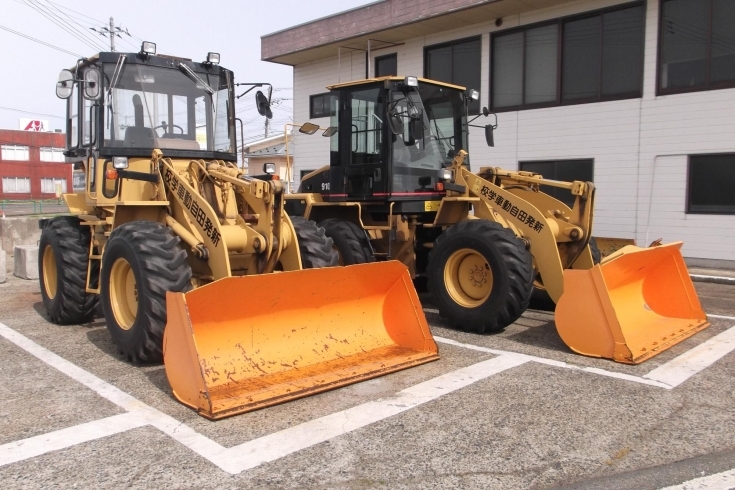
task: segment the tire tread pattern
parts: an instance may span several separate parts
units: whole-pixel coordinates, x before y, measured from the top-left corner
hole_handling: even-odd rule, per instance
[[[307,269],[337,266],[339,257],[337,252],[333,248],[333,240],[327,236],[324,228],[319,226],[314,222],[299,216],[290,218],[296,232],[303,268]]]
[[[319,224],[326,230],[326,234],[334,240],[341,253],[345,265],[352,265],[373,262],[375,261],[370,245],[363,229],[353,222],[337,218],[331,218],[323,221]]]

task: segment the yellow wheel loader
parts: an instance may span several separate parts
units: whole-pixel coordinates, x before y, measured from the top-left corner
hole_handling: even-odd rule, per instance
[[[397,262],[338,269],[332,240],[314,222],[284,213],[284,186],[267,163],[262,176],[250,176],[237,166],[233,73],[219,66],[219,56],[211,52],[205,63],[155,54],[155,45],[146,42],[139,53],[101,53],[61,72],[56,94],[67,101],[67,157],[85,170],[85,188],[63,196],[71,214],[44,222],[39,253],[40,281],[43,302],[53,323],[72,324],[92,320],[99,302],[109,331],[120,353],[131,362],[163,362],[175,397],[207,418],[216,419],[294,399],[434,360],[439,357],[406,268]],[[270,99],[260,92],[255,95],[259,111],[268,116]]]
[[[424,278],[441,315],[456,326],[482,333],[500,330],[514,322],[528,306],[534,288],[545,291],[557,305],[555,321],[560,336],[571,349],[585,355],[610,358],[623,363],[639,363],[708,326],[676,242],[650,250],[627,246],[600,261],[599,252],[591,241],[595,190],[592,182],[557,182],[529,172],[512,172],[497,168],[481,168],[476,174],[470,170],[467,140],[469,127],[483,128],[489,146],[493,146],[493,132],[498,123],[475,127],[467,116],[468,103],[479,96],[476,90],[416,77],[383,77],[330,86],[332,105],[330,126],[322,134],[330,138],[330,164],[305,176],[298,194],[287,195],[287,211],[320,223],[340,253],[340,265],[358,264],[393,259],[403,262],[416,280]],[[542,191],[542,185],[568,191],[570,206]],[[306,122],[299,131],[312,135],[321,128]]]

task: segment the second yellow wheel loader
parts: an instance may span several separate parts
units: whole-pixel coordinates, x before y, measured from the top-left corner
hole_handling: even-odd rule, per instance
[[[534,288],[545,290],[556,304],[556,328],[567,346],[579,353],[629,363],[639,363],[708,326],[679,249],[681,242],[650,249],[627,246],[596,263],[590,245],[593,223],[595,188],[591,182],[557,182],[529,172],[516,172],[487,167],[472,173],[469,165],[467,104],[478,92],[463,87],[414,77],[385,77],[331,85],[331,125],[323,134],[330,137],[329,164],[303,177],[299,193],[287,195],[289,211],[320,223],[339,251],[341,265],[396,259],[406,264],[414,278],[424,277],[441,315],[454,325],[478,332],[497,331],[516,321],[528,306]],[[542,186],[558,187],[569,193],[571,206],[542,191]],[[492,147],[495,124],[484,127],[488,144]],[[299,130],[311,134],[319,128],[308,122]]]
[[[119,351],[130,361],[163,361],[175,397],[207,418],[217,419],[345,385],[437,359],[438,354],[406,268],[398,262],[336,269],[338,257],[324,231],[311,221],[284,213],[284,185],[271,173],[252,177],[237,167],[233,73],[221,67],[213,55],[201,64],[186,59],[155,55],[155,45],[146,42],[139,53],[101,53],[61,72],[56,94],[67,101],[67,157],[85,169],[85,189],[64,196],[71,215],[51,219],[43,226],[39,254],[41,296],[52,321],[59,324],[81,323],[92,319],[100,300],[107,327]],[[260,111],[268,114],[268,98],[260,92],[256,96]]]

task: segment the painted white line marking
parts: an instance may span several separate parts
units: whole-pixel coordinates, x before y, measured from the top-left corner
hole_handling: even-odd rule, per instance
[[[735,349],[735,326],[711,338],[672,360],[662,365],[645,375],[644,378],[659,381],[675,387],[714,363]]]
[[[694,479],[681,484],[667,487],[660,489],[661,490],[732,490],[735,486],[735,469]]]
[[[430,308],[423,308],[423,311],[426,312],[435,314],[439,314],[439,310],[438,309]]]
[[[241,471],[255,467],[263,463],[275,460],[333,438],[361,428],[418,406],[465,387],[471,384],[527,362],[524,357],[516,355],[507,355],[485,361],[454,371],[403,390],[392,397],[369,402],[274,433],[229,449],[225,457],[226,465]]]
[[[146,405],[128,394],[48,350],[3,324],[0,322],[0,335],[24,350],[30,353],[42,361],[92,390],[102,397],[129,411],[146,408]]]
[[[526,363],[527,357],[511,353],[466,367],[429,380],[404,390],[389,398],[373,401],[229,448],[224,447],[181,422],[149,406],[30,340],[0,322],[0,335],[16,345],[129,412],[111,417],[0,446],[0,466],[19,461],[142,426],[152,425],[231,475],[277,459],[400,413],[513,367]]]
[[[434,336],[435,341],[446,344],[501,356],[514,355],[524,357],[529,361],[561,368],[582,371],[604,376],[662,388],[670,389],[673,387],[665,383],[654,380],[645,379],[641,377],[589,367],[583,367],[560,361],[501,350],[487,348],[470,344],[461,343],[450,339]]]
[[[134,411],[98,420],[17,441],[0,445],[0,466],[6,465],[55,451],[123,432],[146,425],[147,421],[143,419]]]
[[[690,278],[696,279],[715,280],[720,281],[724,283],[731,283],[735,284],[735,277],[719,276],[704,275],[696,274],[690,274]]]
[[[730,320],[735,320],[735,316],[726,316],[711,314],[707,314],[707,317]]]

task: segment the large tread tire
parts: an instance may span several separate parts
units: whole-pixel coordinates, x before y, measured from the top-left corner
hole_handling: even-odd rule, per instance
[[[187,253],[179,246],[180,240],[168,227],[156,222],[146,221],[134,221],[120,226],[111,233],[103,254],[101,274],[101,290],[102,306],[108,329],[120,353],[130,362],[161,362],[164,329],[167,321],[166,292],[185,292],[191,289],[191,269],[187,262]],[[118,320],[116,313],[112,306],[111,279],[113,266],[121,259],[126,262],[134,275],[136,289],[137,305],[132,324],[125,328]]]
[[[90,228],[82,225],[78,218],[70,216],[52,218],[43,229],[39,245],[39,277],[42,300],[52,322],[62,325],[87,323],[93,319],[99,302],[98,295],[86,292],[87,271],[89,260],[89,249],[91,237]],[[46,265],[53,267],[56,271],[46,270],[44,262],[44,254],[48,248],[52,257],[47,258]],[[92,272],[93,277],[97,274],[98,264]],[[54,283],[47,286],[45,281],[50,280]],[[53,274],[57,279],[53,282]]]
[[[296,232],[301,259],[303,268],[307,269],[337,266],[339,259],[338,253],[333,246],[333,240],[326,235],[324,228],[320,227],[314,222],[301,217],[295,216],[290,218]]]
[[[499,331],[511,324],[521,316],[528,306],[533,289],[534,272],[531,255],[522,240],[515,236],[513,232],[499,224],[485,220],[467,220],[459,223],[449,228],[438,237],[430,254],[427,270],[429,290],[441,316],[447,319],[453,326],[480,333]],[[461,304],[453,297],[445,280],[445,270],[463,250],[469,250],[484,260],[484,269],[491,272],[490,278],[491,282],[489,296],[475,300],[482,303],[469,306]]]
[[[595,237],[590,237],[589,244],[590,249],[593,260],[593,264],[599,264],[602,258],[601,253],[597,244]]]
[[[364,230],[354,223],[346,220],[335,218],[331,218],[321,222],[319,225],[325,229],[326,235],[334,241],[334,245],[339,253],[340,265],[352,265],[373,262],[375,261],[369,242],[365,234]]]

